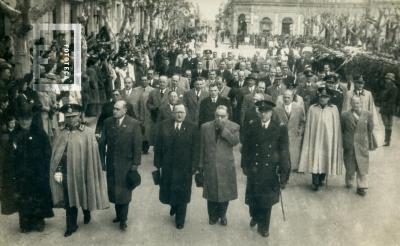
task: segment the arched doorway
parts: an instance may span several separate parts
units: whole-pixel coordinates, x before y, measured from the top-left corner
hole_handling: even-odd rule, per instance
[[[289,17],[285,17],[282,21],[282,34],[285,35],[285,34],[290,35],[292,34],[293,19]]]
[[[238,18],[238,30],[237,34],[238,36],[239,42],[243,42],[244,40],[244,38],[247,34],[247,29],[246,16],[244,14],[240,14]]]
[[[272,31],[272,24],[273,24],[270,18],[266,17],[262,19],[260,23],[260,33],[267,34],[271,33]]]

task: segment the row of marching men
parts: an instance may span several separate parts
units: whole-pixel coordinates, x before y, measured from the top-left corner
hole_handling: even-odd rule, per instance
[[[211,96],[211,103],[215,104],[214,117],[199,127],[188,119],[186,106],[179,102],[173,105],[171,118],[161,121],[156,127],[154,155],[154,164],[157,170],[153,172],[154,182],[160,185],[160,201],[171,206],[170,215],[175,216],[176,227],[181,230],[184,226],[187,204],[190,200],[193,173],[198,186],[203,186],[203,196],[207,201],[209,224],[227,225],[226,213],[230,200],[237,199],[237,188],[233,149],[241,140],[242,144],[241,168],[247,177],[246,202],[250,207],[251,227],[257,225],[259,234],[268,237],[271,208],[279,199],[280,191],[286,185],[293,160],[291,152],[291,123],[283,123],[282,112],[290,120],[295,114],[297,105],[292,103],[292,91],[284,93],[284,107],[275,107],[275,102],[254,96],[255,106],[247,110],[242,128],[237,124],[229,120],[230,106],[217,105],[215,97]],[[80,123],[80,105],[75,103],[65,104],[61,109],[65,116],[65,125],[51,147],[45,133],[32,123],[32,115],[29,111],[18,116],[19,130],[11,135],[7,151],[11,153],[9,163],[14,163],[3,174],[3,181],[8,178],[12,185],[2,188],[2,211],[13,206],[10,200],[16,201],[15,210],[19,213],[21,231],[44,230],[44,218],[53,216],[52,207],[65,207],[67,226],[64,236],[70,236],[78,229],[77,220],[78,207],[83,209],[85,225],[91,221],[91,210],[108,208],[109,201],[115,204],[116,216],[114,220],[122,231],[126,231],[129,206],[133,189],[140,184],[140,176],[137,170],[141,162],[143,128],[139,122],[127,115],[129,104],[123,100],[115,100],[112,115],[104,121],[98,145],[94,131]],[[346,170],[346,185],[349,189],[357,172],[357,194],[366,195],[366,175],[368,171],[368,149],[374,149],[373,114],[363,109],[363,93],[355,93],[350,100],[351,109],[340,114],[336,106],[329,101],[333,95],[332,90],[325,86],[319,88],[317,102],[308,109],[298,171],[312,173],[313,189],[318,190],[323,183],[326,174],[340,174],[344,158]],[[210,85],[209,90],[212,95],[214,85]],[[363,84],[359,77],[355,84]],[[8,200],[4,198],[8,195],[13,197]],[[300,128],[297,135],[303,134]]]

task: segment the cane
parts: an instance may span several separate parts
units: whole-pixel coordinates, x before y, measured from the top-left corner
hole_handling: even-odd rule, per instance
[[[280,175],[278,174],[279,186],[280,195],[280,199],[281,209],[283,217],[283,221],[286,221],[286,218],[284,209],[283,200],[282,193],[281,184]]]
[[[284,208],[283,203],[282,192],[280,188],[280,200],[282,213],[283,217],[283,221],[285,222],[286,220]]]

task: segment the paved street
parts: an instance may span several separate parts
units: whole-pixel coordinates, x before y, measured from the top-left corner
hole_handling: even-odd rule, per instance
[[[79,231],[70,237],[64,239],[65,221],[64,209],[55,210],[56,216],[48,220],[45,233],[20,234],[18,226],[18,215],[0,216],[0,245],[148,245],[256,245],[372,245],[400,245],[400,193],[396,190],[400,187],[398,154],[400,122],[396,118],[393,147],[385,148],[381,147],[371,154],[371,165],[369,178],[370,188],[367,196],[363,198],[356,195],[354,190],[347,190],[344,186],[344,176],[329,177],[329,186],[315,193],[310,188],[311,175],[293,174],[290,179],[288,187],[283,192],[284,205],[286,214],[286,222],[283,221],[279,203],[273,208],[270,232],[270,237],[266,239],[259,236],[255,229],[250,229],[249,224],[248,208],[244,203],[245,176],[241,173],[239,165],[239,146],[235,150],[239,193],[239,199],[231,202],[228,211],[228,227],[223,227],[219,225],[209,226],[208,221],[206,202],[202,197],[202,190],[193,186],[192,200],[188,207],[187,220],[184,230],[175,229],[173,218],[169,216],[169,207],[162,205],[158,199],[158,187],[154,185],[151,177],[153,154],[144,155],[140,171],[142,178],[142,184],[134,193],[129,213],[128,231],[124,233],[120,232],[117,225],[111,222],[115,215],[113,207],[109,209],[92,213],[92,222],[85,226],[82,221],[82,214],[79,215]]]

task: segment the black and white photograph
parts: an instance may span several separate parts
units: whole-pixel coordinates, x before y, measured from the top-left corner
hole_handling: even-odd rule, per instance
[[[0,0],[0,246],[93,245],[198,246],[271,245],[296,246],[400,246],[400,156],[397,148],[400,143],[400,0]]]

